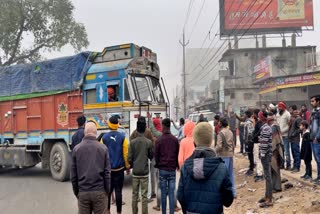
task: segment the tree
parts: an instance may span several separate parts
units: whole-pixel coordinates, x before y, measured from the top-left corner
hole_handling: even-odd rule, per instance
[[[70,0],[0,0],[0,66],[5,66],[18,63],[33,62],[41,59],[40,51],[59,51],[64,46],[69,44],[78,52],[83,48],[89,45],[85,28],[83,24],[77,23],[73,17],[73,13],[74,7]]]

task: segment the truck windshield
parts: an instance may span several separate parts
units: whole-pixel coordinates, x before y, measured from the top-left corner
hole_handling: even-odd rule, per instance
[[[165,102],[164,99],[160,85],[159,80],[158,80],[154,78],[150,78],[151,80],[151,84],[152,84],[151,88],[156,102],[159,103],[163,103]]]
[[[152,101],[152,98],[149,85],[147,80],[146,77],[138,76],[134,76],[133,83],[135,90],[136,88],[135,92],[137,96],[136,99],[140,99],[140,101]]]

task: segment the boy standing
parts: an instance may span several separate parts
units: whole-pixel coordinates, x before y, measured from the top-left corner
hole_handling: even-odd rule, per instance
[[[305,180],[311,180],[312,178],[312,167],[311,163],[312,159],[312,147],[311,142],[310,133],[308,130],[309,125],[307,121],[305,120],[300,123],[300,129],[302,133],[302,143],[301,147],[300,158],[304,160],[306,167],[306,171],[304,175],[300,177],[303,178]]]

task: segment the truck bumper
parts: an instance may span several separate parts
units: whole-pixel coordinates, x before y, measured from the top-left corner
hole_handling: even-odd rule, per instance
[[[24,147],[0,147],[0,165],[4,166],[15,167],[30,167],[35,165],[41,161],[40,156],[39,158],[38,153],[34,152],[26,152],[26,148]]]

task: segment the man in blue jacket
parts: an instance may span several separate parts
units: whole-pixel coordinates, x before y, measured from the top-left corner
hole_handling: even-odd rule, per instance
[[[111,165],[111,187],[108,199],[108,208],[107,213],[110,213],[111,193],[115,190],[117,213],[120,214],[122,211],[122,193],[124,178],[124,170],[127,170],[128,175],[130,166],[128,159],[128,141],[123,133],[121,133],[117,130],[119,125],[118,118],[117,116],[112,116],[109,120],[108,125],[111,131],[103,135],[102,141],[107,146],[109,153]]]
[[[311,113],[310,130],[310,137],[313,143],[312,142],[312,147],[314,155],[317,165],[317,178],[314,180],[315,184],[320,185],[320,95],[316,95],[318,96],[312,96],[311,99],[311,104],[313,108],[312,115]]]
[[[222,159],[217,157],[215,152],[210,147],[212,143],[213,133],[213,129],[209,123],[202,122],[197,125],[193,131],[193,135],[196,146],[195,150],[191,157],[187,159],[182,168],[181,171],[178,189],[177,197],[181,205],[183,213],[204,214],[208,214],[223,213],[223,206],[229,207],[232,203],[234,198],[232,190],[232,186],[227,169]]]
[[[81,142],[84,136],[84,126],[86,121],[86,117],[82,115],[77,118],[78,128],[78,130],[76,132],[72,137],[71,150],[73,150],[75,146]]]

